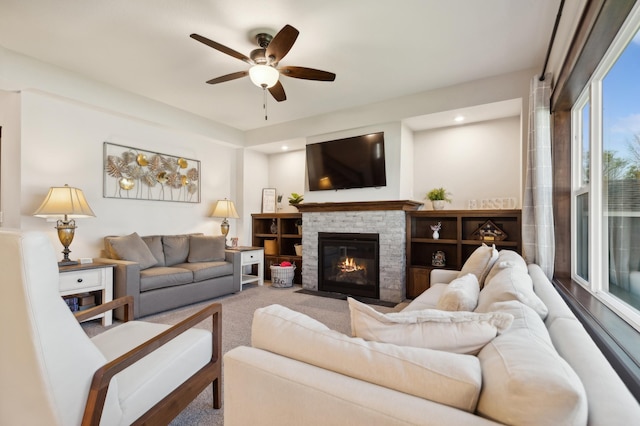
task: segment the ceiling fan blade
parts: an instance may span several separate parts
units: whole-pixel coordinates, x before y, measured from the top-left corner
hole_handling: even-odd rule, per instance
[[[289,51],[299,35],[299,31],[290,25],[285,25],[274,37],[267,47],[266,52],[266,57],[271,59],[271,63],[278,63]]]
[[[309,68],[303,67],[289,66],[285,66],[278,69],[280,73],[286,76],[301,79],[323,81],[334,81],[336,76],[335,74],[330,72]]]
[[[206,83],[211,84],[215,84],[224,82],[244,77],[248,75],[248,71],[240,71],[238,72],[237,72],[221,76],[207,81]]]
[[[221,52],[243,61],[249,64],[253,65],[254,63],[250,58],[234,50],[207,38],[194,33],[190,35],[190,37],[200,42]]]
[[[275,85],[268,89],[271,94],[276,101],[281,102],[286,100],[286,95],[283,87],[279,80]]]

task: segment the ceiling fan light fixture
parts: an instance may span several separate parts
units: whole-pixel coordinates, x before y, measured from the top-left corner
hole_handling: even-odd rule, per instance
[[[279,74],[278,70],[273,67],[266,65],[253,65],[249,70],[249,75],[252,82],[257,86],[263,88],[271,88],[277,83],[279,78]]]

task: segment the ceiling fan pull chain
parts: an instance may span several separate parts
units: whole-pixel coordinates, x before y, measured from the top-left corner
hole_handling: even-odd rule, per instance
[[[267,91],[265,86],[263,86],[263,107],[265,114],[265,121],[269,120],[268,119],[267,110]]]

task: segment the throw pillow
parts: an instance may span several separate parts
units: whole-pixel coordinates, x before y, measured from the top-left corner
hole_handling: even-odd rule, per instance
[[[126,236],[111,238],[110,240],[111,250],[117,259],[135,262],[140,264],[140,269],[144,270],[156,265],[157,261],[149,248],[138,234],[136,232]]]
[[[165,261],[162,243],[162,237],[159,235],[152,236],[143,236],[142,239],[145,242],[156,259],[157,263],[156,266],[165,266]]]
[[[189,235],[189,247],[188,262],[200,262],[223,261],[225,258],[225,236],[221,235],[219,236]]]
[[[255,310],[252,326],[251,339],[252,346],[347,376],[470,412],[474,412],[482,380],[478,359],[472,356],[412,347],[406,347],[377,342],[367,342],[362,339],[350,337],[328,328],[323,324],[305,315],[279,305],[273,305]]]
[[[163,236],[162,240],[165,258],[165,266],[172,266],[178,264],[187,262],[189,251],[189,235],[171,235],[169,236]]]
[[[480,288],[484,287],[484,282],[487,275],[498,258],[499,254],[494,245],[490,247],[483,243],[480,247],[477,248],[465,262],[458,276],[461,277],[470,273],[474,274],[477,277]]]
[[[404,346],[419,347],[463,354],[475,354],[500,333],[509,328],[513,320],[513,316],[507,313],[497,312],[482,314],[470,312],[452,312],[430,309],[415,311],[384,314],[377,311],[369,306],[348,297],[351,319],[352,336],[367,340],[383,342]]]
[[[472,311],[476,308],[480,289],[477,278],[474,274],[470,273],[462,277],[457,278],[449,283],[437,303],[436,309],[448,311]]]

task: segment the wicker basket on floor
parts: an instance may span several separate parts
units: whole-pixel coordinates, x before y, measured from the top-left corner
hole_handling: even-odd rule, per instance
[[[288,287],[292,287],[293,283],[294,273],[295,269],[295,265],[289,266],[279,266],[273,265],[270,267],[271,271],[271,277],[272,287],[281,288]]]

